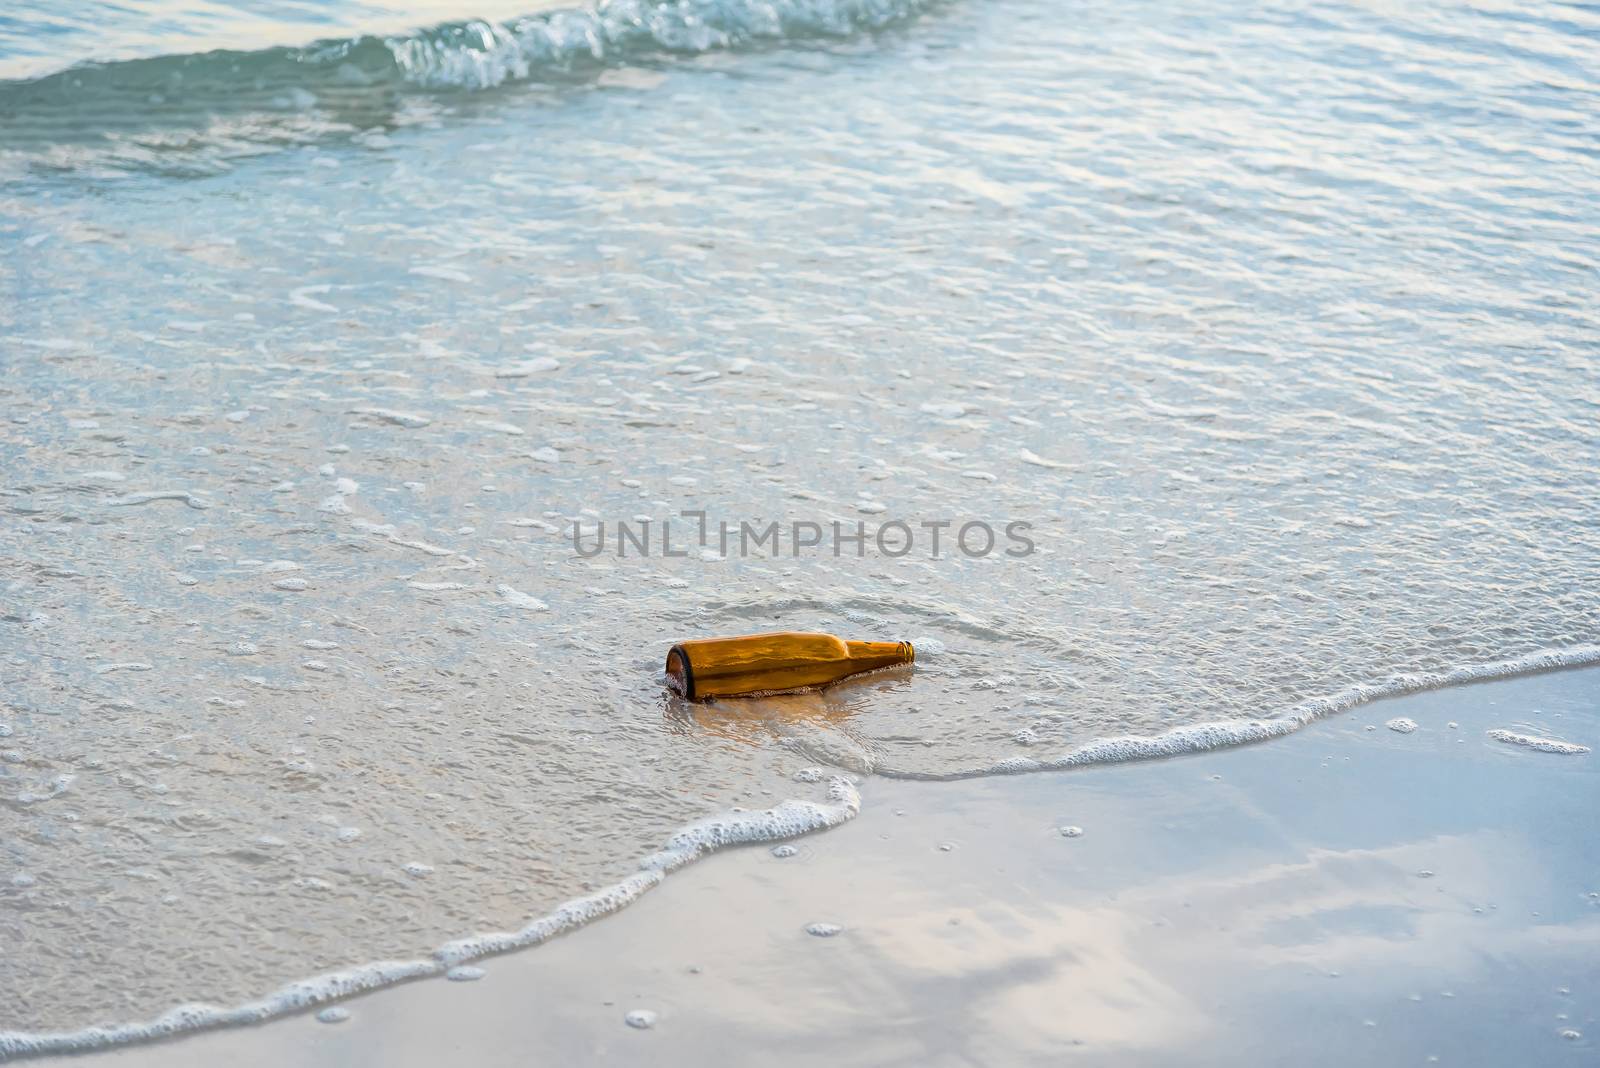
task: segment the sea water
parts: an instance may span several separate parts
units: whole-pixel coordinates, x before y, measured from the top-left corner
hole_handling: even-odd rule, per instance
[[[861,776],[947,777],[1137,759],[1274,736],[1384,694],[1592,660],[1600,639],[1600,70],[1600,14],[1576,3],[1053,3],[1042,0],[692,0],[481,10],[488,21],[441,23],[440,4],[48,5],[27,0],[0,25],[0,385],[0,1049],[20,1054],[261,1018],[533,943],[623,904],[710,848],[815,830],[851,816]],[[665,649],[685,637],[779,628],[917,643],[917,669],[818,694],[690,707],[663,690]],[[781,529],[782,542],[722,543],[721,524]],[[592,537],[651,522],[644,549]],[[828,535],[801,549],[796,523]]]

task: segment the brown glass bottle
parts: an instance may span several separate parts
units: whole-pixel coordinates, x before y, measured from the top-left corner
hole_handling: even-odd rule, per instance
[[[828,634],[799,632],[778,632],[745,636],[689,640],[673,646],[667,655],[666,672],[669,685],[688,700],[793,692],[825,686],[862,673],[914,662],[914,649],[909,642],[846,641]]]

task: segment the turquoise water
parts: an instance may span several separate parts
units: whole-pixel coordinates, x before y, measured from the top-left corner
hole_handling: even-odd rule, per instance
[[[154,28],[136,8],[70,25],[59,51],[9,22],[0,118],[0,795],[17,830],[0,843],[0,983],[12,1032],[143,1021],[185,1002],[236,1006],[323,970],[422,959],[453,938],[505,930],[629,876],[679,828],[709,814],[808,798],[814,824],[847,814],[820,782],[836,772],[936,777],[1116,759],[1259,738],[1380,693],[1592,658],[1600,635],[1600,358],[1597,13],[1574,5],[1151,5],[731,1],[555,10],[478,26],[342,7],[326,28],[266,10],[275,32],[251,38],[234,22]],[[669,701],[659,682],[665,647],[683,636],[799,626],[918,643],[917,672],[829,693],[705,709]],[[1032,555],[769,549],[582,556],[572,526],[681,522],[683,510],[750,524],[1031,524]]]
[[[81,0],[68,6],[45,0],[12,0],[0,14],[0,78],[25,79],[126,60],[167,58],[171,64],[188,65],[194,56],[211,51],[246,53],[276,46],[293,48],[313,42],[370,35],[402,37],[443,25],[462,15],[461,5],[444,0],[400,0],[391,4],[346,0],[335,3],[313,0],[149,0]],[[503,19],[537,10],[541,4],[486,1],[473,7],[470,14],[479,19]]]

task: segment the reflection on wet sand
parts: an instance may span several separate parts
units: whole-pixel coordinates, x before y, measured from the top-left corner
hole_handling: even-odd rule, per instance
[[[749,745],[766,744],[775,739],[789,739],[802,749],[808,744],[827,746],[829,752],[845,747],[841,741],[857,745],[865,754],[867,743],[850,729],[851,720],[859,713],[869,710],[874,694],[904,689],[916,670],[910,665],[884,669],[822,689],[800,693],[718,699],[705,702],[690,702],[670,693],[665,699],[665,714],[673,725]],[[862,771],[871,769],[850,767],[859,760],[840,766]],[[834,737],[824,739],[817,736],[829,731]]]

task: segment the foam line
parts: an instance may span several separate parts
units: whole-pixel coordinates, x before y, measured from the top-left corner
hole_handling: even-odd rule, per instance
[[[1541,752],[1571,755],[1588,753],[1590,748],[1582,744],[1527,734],[1499,728],[1486,731],[1487,736],[1498,741],[1527,748]]]
[[[782,839],[843,824],[859,813],[860,801],[855,785],[841,776],[831,779],[826,802],[789,800],[767,810],[729,813],[695,822],[672,834],[663,849],[641,860],[638,872],[593,894],[569,901],[516,931],[481,934],[445,943],[426,958],[404,961],[382,961],[296,980],[261,998],[227,1008],[202,1003],[180,1005],[151,1020],[59,1032],[0,1032],[0,1060],[79,1052],[150,1041],[197,1031],[261,1022],[404,981],[440,976],[465,961],[535,945],[624,907],[663,881],[670,872],[726,846]]]
[[[1156,735],[1117,737],[1093,741],[1054,758],[1011,758],[985,767],[945,773],[927,773],[874,766],[871,772],[890,778],[949,781],[1001,774],[1015,774],[1172,757],[1216,749],[1256,743],[1291,734],[1307,724],[1375,701],[1430,690],[1600,663],[1600,644],[1537,651],[1524,656],[1435,672],[1400,673],[1376,682],[1354,685],[1328,696],[1305,700],[1269,718],[1212,722],[1182,726]]]

